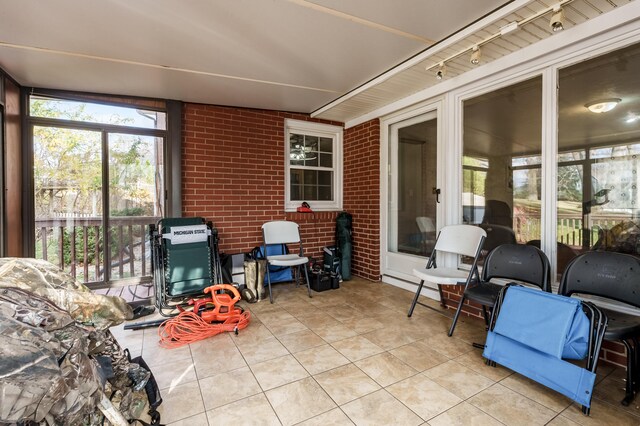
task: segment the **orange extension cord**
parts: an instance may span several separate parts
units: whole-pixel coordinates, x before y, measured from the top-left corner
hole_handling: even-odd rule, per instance
[[[166,348],[176,348],[191,343],[225,332],[236,332],[249,326],[250,315],[249,311],[232,315],[222,323],[208,323],[199,316],[191,311],[185,311],[176,316],[165,321],[159,326],[158,332],[160,339],[160,346]]]

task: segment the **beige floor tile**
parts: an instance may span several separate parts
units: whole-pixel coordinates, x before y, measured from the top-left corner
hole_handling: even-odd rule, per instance
[[[579,424],[561,415],[558,415],[548,423],[547,424],[546,426],[579,426]]]
[[[390,350],[413,342],[417,339],[405,333],[406,330],[402,330],[401,328],[395,328],[388,327],[376,330],[363,334],[364,337],[385,350]]]
[[[315,314],[321,314],[322,312],[316,307],[306,302],[302,302],[294,305],[289,304],[285,307],[286,311],[298,319],[301,317],[303,317]]]
[[[200,413],[200,414],[168,424],[167,426],[209,426],[209,424],[206,413]],[[162,418],[161,421],[165,421]]]
[[[159,389],[172,388],[176,386],[197,380],[195,365],[192,361],[184,361],[177,363],[161,364],[156,366],[151,369],[155,379],[158,385]]]
[[[286,426],[294,424],[311,418],[337,407],[325,392],[316,382],[313,378],[309,377],[265,392],[266,395],[282,423]]]
[[[324,329],[330,326],[334,326],[341,325],[341,323],[335,319],[331,317],[325,312],[318,309],[319,313],[311,314],[303,316],[299,316],[297,319],[310,329],[314,331]]]
[[[445,388],[462,399],[466,399],[487,388],[492,385],[494,381],[471,370],[454,361],[449,361],[425,371],[424,374],[432,380]]]
[[[357,367],[353,364],[349,364],[314,376],[316,380],[339,406],[351,401],[380,389],[379,385]]]
[[[282,357],[260,363],[254,364],[250,366],[255,377],[263,390],[271,389],[303,378],[308,376],[307,372],[292,355],[287,355]]]
[[[378,426],[398,425],[409,426],[422,424],[423,420],[401,403],[385,390],[383,389],[346,404],[341,407],[350,419],[358,426]]]
[[[425,338],[424,340],[426,344],[433,349],[441,353],[450,358],[455,358],[470,351],[474,350],[473,346],[469,343],[458,339],[454,336],[448,337],[446,333],[434,334]]]
[[[204,406],[200,391],[200,388],[197,382],[191,382],[176,387],[169,391],[165,390],[162,394],[163,401],[158,410],[161,416],[162,422],[166,424],[175,422],[204,412]]]
[[[326,342],[311,330],[305,329],[305,330],[278,337],[278,340],[286,347],[289,352],[293,353],[302,351],[308,349],[326,344]]]
[[[507,425],[544,425],[554,417],[556,413],[540,404],[517,393],[499,384],[495,384],[466,401]]]
[[[295,319],[293,315],[282,309],[281,310],[277,310],[265,312],[257,312],[256,316],[262,323],[268,326],[285,322],[291,321]]]
[[[623,426],[640,425],[640,417],[635,416],[621,409],[621,404],[614,405],[594,399],[592,402],[589,416],[584,416],[581,411],[581,406],[575,403],[562,412],[561,416],[573,421],[584,426],[607,425]]]
[[[385,324],[373,318],[369,317],[357,317],[353,318],[348,318],[341,321],[342,324],[349,328],[353,330],[358,334],[363,334],[372,331],[380,329],[385,327]]]
[[[291,319],[293,320],[288,320],[274,324],[267,325],[267,326],[274,336],[278,337],[301,331],[309,329],[306,326],[296,319]]]
[[[210,425],[218,425],[269,426],[280,426],[281,424],[265,395],[261,393],[239,401],[206,412],[207,416]]]
[[[247,328],[239,331],[238,336],[232,333],[231,336],[233,340],[236,344],[240,344],[250,342],[256,342],[261,340],[265,340],[273,337],[273,335],[267,327],[267,326],[259,322],[253,322],[253,319]]]
[[[358,333],[339,323],[337,324],[328,326],[314,330],[319,336],[329,343],[355,336]]]
[[[247,366],[242,368],[224,373],[210,376],[206,378],[199,380],[199,383],[206,410],[210,410],[245,398],[263,392],[250,369]]]
[[[295,353],[294,355],[297,359],[311,375],[315,375],[325,371],[345,365],[350,361],[329,345],[324,345]]]
[[[449,358],[430,348],[422,341],[418,341],[390,350],[389,352],[418,371],[423,371],[438,365],[449,360]]]
[[[361,318],[364,314],[351,306],[346,304],[342,304],[331,308],[327,313],[334,318],[343,323],[345,320]]]
[[[341,409],[337,408],[317,416],[298,424],[300,426],[352,426],[353,424]]]
[[[146,363],[152,368],[159,365],[186,362],[191,362],[191,352],[188,345],[172,349],[168,349],[162,348],[156,345],[157,346],[151,346],[143,347],[142,354]]]
[[[569,398],[519,374],[513,374],[499,382],[500,384],[525,396],[541,404],[557,413],[561,412],[569,406],[572,402]]]
[[[450,409],[434,418],[429,421],[429,425],[434,426],[500,426],[503,424],[475,407],[465,402],[463,402]]]
[[[458,397],[430,379],[423,374],[419,374],[399,382],[387,388],[387,391],[420,416],[423,420],[427,420],[440,414],[463,401]]]
[[[193,360],[198,378],[201,379],[216,374],[218,374],[246,366],[246,363],[240,352],[233,343],[227,343],[219,344],[215,342],[207,341],[203,341],[190,345],[193,356]]]
[[[476,372],[495,381],[499,381],[513,374],[512,371],[504,367],[497,365],[494,367],[486,365],[485,360],[482,356],[482,352],[476,349],[454,358],[456,362]]]
[[[417,371],[389,353],[385,352],[356,362],[355,365],[382,386],[385,387],[411,376],[415,375]]]
[[[265,339],[255,342],[247,342],[237,343],[239,349],[247,363],[251,365],[286,355],[290,352],[280,343],[277,338],[273,337],[271,338]]]
[[[616,371],[605,378],[595,386],[593,397],[610,404],[628,412],[633,415],[640,416],[640,397],[636,395],[636,399],[626,407],[620,404],[625,395],[626,379],[626,372],[622,369]]]
[[[345,339],[332,343],[332,346],[336,349],[351,361],[353,362],[385,351],[384,350],[367,339],[362,336],[355,336],[350,338]]]

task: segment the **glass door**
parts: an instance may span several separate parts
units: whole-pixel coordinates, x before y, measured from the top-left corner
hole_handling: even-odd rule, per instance
[[[437,181],[438,125],[435,111],[393,124],[389,127],[389,167],[387,199],[386,259],[385,264],[386,274],[402,278],[415,267],[423,267],[434,246],[438,227],[437,214],[440,192]]]

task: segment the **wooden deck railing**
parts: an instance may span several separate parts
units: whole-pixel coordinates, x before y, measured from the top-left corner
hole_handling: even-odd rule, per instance
[[[114,217],[109,220],[109,256],[104,253],[106,246],[104,240],[102,219],[98,217],[60,217],[39,219],[35,221],[36,257],[50,261],[82,282],[93,283],[105,280],[105,266],[110,269],[110,281],[125,278],[151,276],[150,252],[148,242],[148,225],[157,223],[160,218],[151,216],[141,217]]]

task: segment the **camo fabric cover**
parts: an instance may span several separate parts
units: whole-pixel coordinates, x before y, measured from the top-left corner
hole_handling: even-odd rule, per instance
[[[29,258],[0,258],[0,288],[11,287],[29,291],[45,298],[69,313],[74,320],[85,325],[90,325],[100,330],[105,330],[112,326],[120,324],[125,320],[133,318],[133,311],[123,298],[94,294],[85,286],[66,273],[47,261]]]
[[[97,405],[103,395],[107,396],[126,419],[139,418],[148,401],[144,388],[151,373],[131,361],[107,328],[132,316],[130,307],[121,299],[108,296],[94,295],[85,287],[47,262],[31,259],[1,258],[0,263],[0,424],[77,425],[102,425],[105,421]]]

